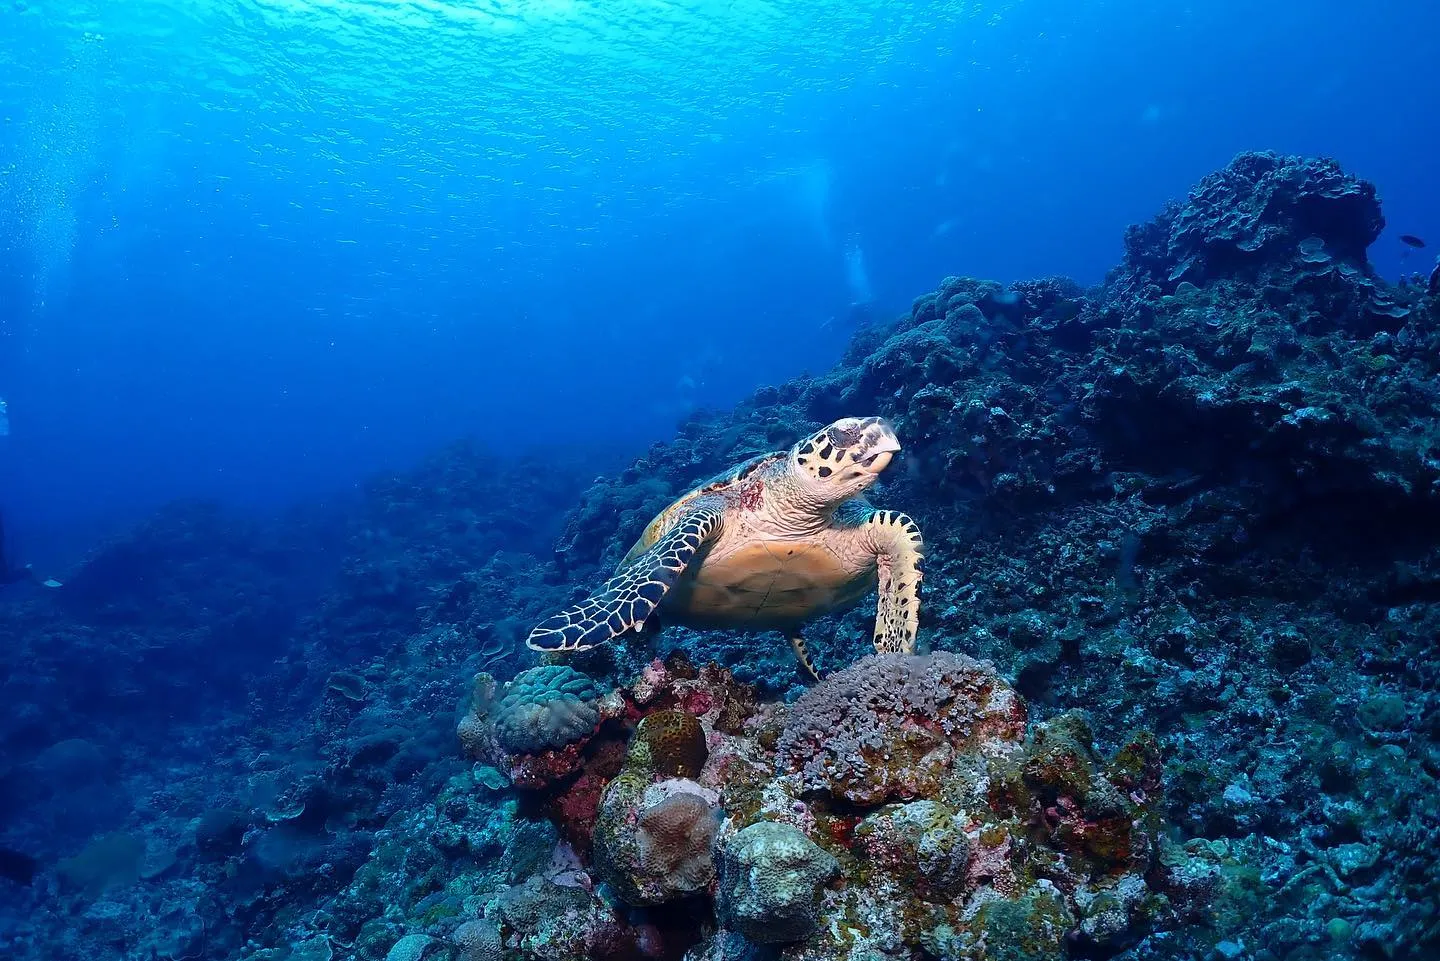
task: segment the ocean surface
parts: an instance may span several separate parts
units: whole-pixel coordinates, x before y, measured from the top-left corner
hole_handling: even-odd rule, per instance
[[[3,0],[0,35],[0,958],[516,961],[1007,961],[1034,958],[1398,959],[1440,957],[1438,635],[1440,610],[1440,199],[1436,171],[1440,7],[1429,3],[851,0]],[[796,666],[783,623],[742,616],[719,631],[672,599],[592,650],[544,654],[531,629],[600,588],[653,517],[691,488],[768,451],[850,449],[846,417],[884,417],[902,448],[869,495],[925,532],[918,642],[885,613],[920,582],[893,530],[823,547],[880,578],[806,628],[820,681]],[[724,488],[718,539],[759,503],[789,524],[797,506],[767,466]],[[828,575],[775,560],[753,602]],[[838,524],[822,496],[802,547]]]

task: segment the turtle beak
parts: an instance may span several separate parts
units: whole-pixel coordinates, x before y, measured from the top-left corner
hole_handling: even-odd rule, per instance
[[[890,450],[883,450],[873,454],[862,463],[865,469],[869,472],[877,475],[881,473],[889,466],[894,454],[898,449]]]
[[[902,449],[900,443],[893,433],[888,432],[870,447],[870,453],[860,461],[860,466],[866,471],[877,476],[890,465],[894,455]]]

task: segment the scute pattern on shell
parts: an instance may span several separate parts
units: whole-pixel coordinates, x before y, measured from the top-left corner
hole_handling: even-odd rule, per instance
[[[585,736],[599,723],[601,715],[598,703],[601,693],[590,678],[568,666],[548,665],[529,669],[517,675],[508,685],[492,714],[496,740],[504,750],[517,754],[527,754],[549,749],[559,749]]]

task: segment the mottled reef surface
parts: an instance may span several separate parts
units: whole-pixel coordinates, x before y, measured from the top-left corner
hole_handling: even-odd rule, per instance
[[[1365,259],[1384,222],[1374,188],[1327,161],[1246,153],[1126,236],[1124,261],[1093,290],[1056,278],[1008,285],[949,277],[896,322],[863,329],[833,371],[762,389],[734,410],[693,416],[676,434],[598,480],[582,462],[497,465],[483,448],[457,445],[407,475],[375,480],[357,503],[255,523],[206,505],[178,504],[98,551],[55,592],[16,588],[0,599],[0,845],[38,859],[32,885],[0,880],[0,950],[6,958],[432,961],[622,959],[661,961],[1019,961],[1023,959],[1396,959],[1440,956],[1440,721],[1440,276],[1389,283]],[[850,414],[887,416],[907,446],[870,499],[914,516],[926,533],[920,656],[872,655],[870,601],[809,631],[824,681],[805,686],[782,637],[669,630],[549,663],[523,648],[527,627],[605,577],[652,515],[697,481]]]

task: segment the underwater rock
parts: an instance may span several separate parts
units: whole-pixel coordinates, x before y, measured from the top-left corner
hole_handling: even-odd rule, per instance
[[[1062,892],[1052,881],[1042,878],[1017,898],[994,899],[981,904],[962,942],[968,950],[948,956],[963,957],[970,961],[1028,961],[1035,958],[1064,958],[1067,936],[1074,930],[1076,918]]]
[[[638,954],[635,932],[615,911],[594,893],[582,887],[557,884],[537,874],[520,885],[505,889],[492,901],[486,911],[487,920],[493,917],[498,925],[500,937],[507,950],[503,956],[548,961],[632,961]]]
[[[777,770],[797,773],[805,790],[825,790],[838,799],[861,805],[938,796],[942,780],[960,753],[1001,754],[1016,750],[1026,726],[1025,704],[989,665],[950,651],[925,655],[872,655],[829,677],[803,695],[793,706],[777,745]]]
[[[923,800],[904,804],[888,805],[865,817],[854,829],[855,848],[887,874],[898,878],[925,900],[945,902],[962,892],[967,881],[971,845],[967,833],[971,818],[938,802]]]
[[[811,933],[820,922],[821,892],[841,871],[838,861],[791,825],[759,821],[728,837],[721,847],[719,896],[716,914],[725,926],[760,944],[774,944],[801,940]]]
[[[206,811],[196,820],[194,828],[194,842],[197,852],[204,858],[223,859],[239,852],[242,846],[245,834],[252,824],[247,812],[237,809],[217,808]]]
[[[1202,179],[1183,204],[1173,205],[1145,228],[1131,228],[1126,237],[1126,268],[1142,271],[1166,290],[1182,280],[1201,282],[1248,272],[1253,277],[1257,268],[1291,258],[1315,260],[1318,250],[1357,265],[1365,265],[1365,251],[1385,227],[1374,185],[1345,174],[1334,161],[1281,156],[1267,151],[1239,153],[1226,168]]]
[[[345,699],[357,703],[363,703],[367,697],[368,684],[365,678],[352,672],[340,671],[331,675],[326,686],[327,692],[332,692]]]
[[[133,884],[140,879],[146,856],[146,845],[143,838],[129,833],[117,832],[95,838],[75,855],[61,860],[56,868],[57,875],[64,883],[93,897],[97,897],[111,890]]]

